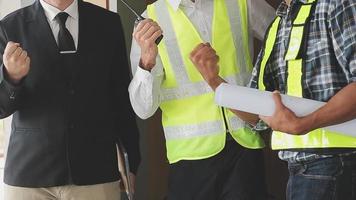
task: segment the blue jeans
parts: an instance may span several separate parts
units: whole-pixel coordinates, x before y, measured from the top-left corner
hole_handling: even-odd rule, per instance
[[[356,154],[345,156],[335,156],[327,158],[319,158],[305,162],[289,163],[288,166],[290,175],[287,187],[287,200],[356,200]]]

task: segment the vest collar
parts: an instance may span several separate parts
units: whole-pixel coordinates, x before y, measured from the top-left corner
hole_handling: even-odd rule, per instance
[[[167,0],[170,5],[173,9],[175,11],[177,11],[180,5],[181,6],[188,6],[188,7],[193,5],[194,4],[190,1],[192,0]],[[195,3],[200,3],[201,0],[195,0]],[[207,0],[203,0],[205,1]]]
[[[307,4],[308,2],[308,0],[292,0],[291,4],[292,5],[288,6],[285,1],[282,1],[282,2],[279,6],[276,11],[276,15],[283,18],[284,17],[287,15],[289,7],[293,7],[296,3]]]

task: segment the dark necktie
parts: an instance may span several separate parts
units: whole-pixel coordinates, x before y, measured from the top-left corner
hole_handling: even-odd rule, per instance
[[[66,22],[69,15],[68,14],[64,12],[61,12],[57,14],[56,19],[59,24],[58,42],[58,46],[60,51],[60,53],[75,53],[76,51],[76,49],[72,35],[66,27]]]

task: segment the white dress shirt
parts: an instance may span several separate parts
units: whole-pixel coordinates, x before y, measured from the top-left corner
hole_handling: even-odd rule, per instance
[[[74,0],[72,4],[69,6],[63,11],[62,11],[55,7],[47,3],[43,0],[39,0],[43,8],[49,24],[52,31],[55,39],[58,45],[58,43],[59,23],[57,22],[55,18],[59,12],[65,12],[69,15],[67,20],[66,23],[66,28],[68,29],[72,36],[75,44],[76,50],[78,46],[79,22],[78,0]]]
[[[143,119],[146,119],[152,116],[158,108],[160,104],[160,95],[161,85],[164,75],[163,65],[158,55],[155,67],[150,72],[145,70],[138,66],[139,64],[141,50],[135,40],[133,40],[132,45],[130,58],[131,58],[132,73],[134,75],[129,87],[130,99],[134,110],[139,117]],[[186,15],[194,25],[204,41],[211,42],[213,14],[213,0],[195,0],[195,3],[190,0],[168,0],[174,9],[180,8]],[[271,22],[275,16],[275,10],[264,0],[247,0],[248,4],[249,24],[249,30],[250,34],[262,40],[264,37],[265,32]],[[251,55],[253,55],[253,37],[251,37],[249,42]],[[142,15],[147,18],[146,10]],[[235,0],[225,0],[228,1],[237,1]],[[167,48],[171,48],[168,45]]]

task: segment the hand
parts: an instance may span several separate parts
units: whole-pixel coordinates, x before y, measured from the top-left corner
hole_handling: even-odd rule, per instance
[[[282,104],[280,93],[276,90],[273,94],[273,97],[276,107],[274,114],[270,117],[263,116],[259,116],[262,120],[270,126],[274,131],[278,131],[294,135],[301,135],[305,134],[309,132],[308,127],[310,126],[301,118],[297,117],[291,110],[284,106],[283,102]]]
[[[150,19],[146,19],[142,21],[138,24],[138,25],[134,31],[133,36],[140,47],[141,48],[141,52],[140,67],[144,68],[146,70],[151,71],[154,66],[155,66],[156,62],[156,58],[158,54],[158,48],[156,42],[155,44],[156,39],[162,35],[163,33],[160,27],[157,23]]]
[[[129,176],[130,176],[131,183],[130,186],[132,194],[136,193],[135,192],[135,186],[136,176],[132,173],[130,172]],[[120,181],[119,179],[119,183],[120,189],[122,192],[126,192],[126,188],[129,188],[127,187],[127,183],[125,180],[124,182],[122,178]]]
[[[214,89],[223,82],[224,82],[219,76],[219,68],[218,64],[219,60],[219,57],[209,43],[201,43],[191,52],[190,57],[191,60],[203,77],[208,84]]]
[[[28,73],[30,69],[30,59],[27,52],[21,48],[19,43],[15,43],[10,41],[7,45],[4,52],[3,58],[3,62],[8,76],[11,82],[16,84],[20,82]]]
[[[136,179],[136,178],[135,174],[134,174],[130,172],[129,174],[131,182],[130,186],[133,194],[135,193]]]

